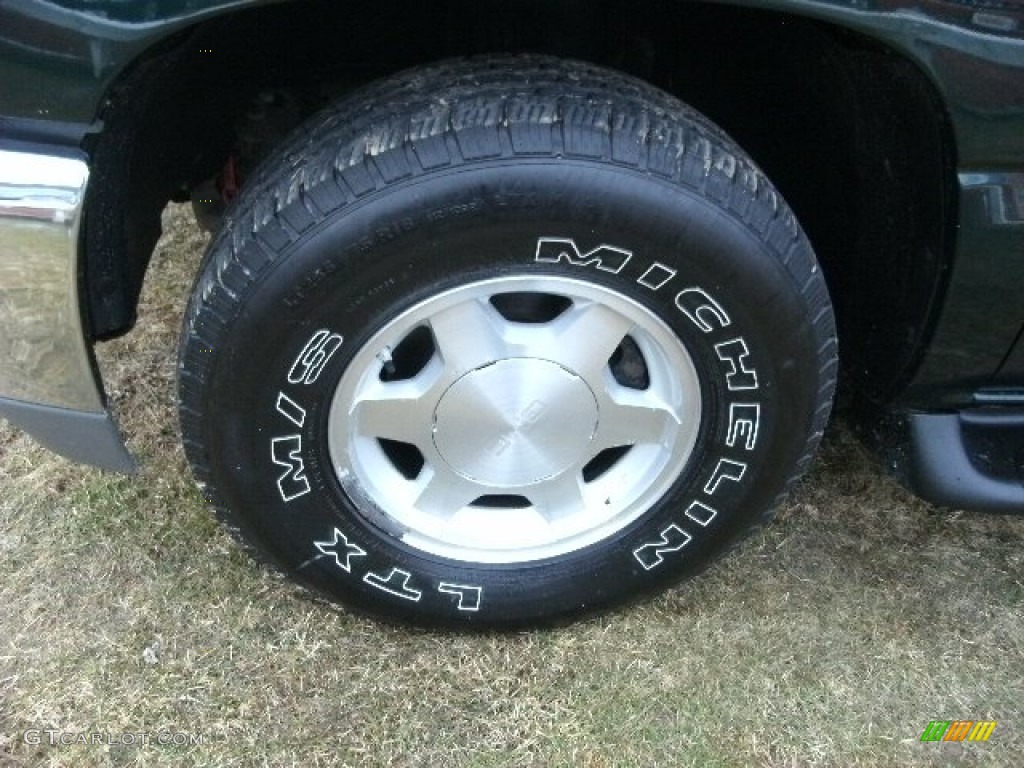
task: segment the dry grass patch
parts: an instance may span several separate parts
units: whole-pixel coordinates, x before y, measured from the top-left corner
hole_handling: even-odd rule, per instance
[[[191,483],[178,444],[174,408],[174,348],[185,293],[205,243],[179,208],[168,215],[168,233],[157,248],[138,331],[103,351],[111,392],[144,469],[130,479],[72,466],[7,427],[0,427],[0,765],[17,766],[682,766],[861,766],[1019,765],[1024,748],[1024,519],[951,513],[920,504],[881,475],[844,431],[834,430],[813,473],[769,526],[700,578],[640,606],[567,628],[505,635],[449,635],[396,628],[365,620],[311,598],[249,560],[215,523]],[[1000,721],[988,744],[922,744],[917,740],[929,719],[986,718]],[[47,744],[46,728],[66,734],[186,733],[202,739],[201,745]],[[24,740],[30,729],[44,731],[37,746]]]

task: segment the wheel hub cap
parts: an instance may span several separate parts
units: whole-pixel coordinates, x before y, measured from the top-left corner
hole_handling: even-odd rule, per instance
[[[596,400],[588,385],[579,377],[557,364],[546,360],[524,358],[502,360],[476,369],[459,378],[441,398],[434,415],[434,443],[443,460],[461,476],[479,483],[496,487],[513,487],[533,484],[558,475],[580,461],[596,431],[598,412]]]
[[[525,563],[577,551],[621,532],[667,493],[690,459],[701,425],[701,387],[696,368],[684,344],[654,312],[616,290],[569,277],[545,274],[498,277],[469,283],[432,295],[388,320],[354,352],[335,389],[328,417],[328,449],[341,488],[365,521],[416,550],[454,560],[477,563]]]

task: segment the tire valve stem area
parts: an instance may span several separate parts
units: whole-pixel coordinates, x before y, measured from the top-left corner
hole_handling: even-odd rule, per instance
[[[385,346],[376,356],[377,360],[381,363],[384,375],[390,377],[396,375],[396,367],[393,360],[392,351],[390,346]]]

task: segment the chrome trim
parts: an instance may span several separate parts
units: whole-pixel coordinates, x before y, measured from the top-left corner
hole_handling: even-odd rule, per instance
[[[982,172],[963,172],[958,175],[963,195],[979,196],[984,220],[978,223],[986,226],[1007,227],[1017,227],[1024,226],[1024,173]]]
[[[79,303],[78,268],[78,237],[89,170],[82,159],[0,149],[0,396],[26,402],[94,413],[105,413],[101,387],[95,375],[91,348],[86,344]]]

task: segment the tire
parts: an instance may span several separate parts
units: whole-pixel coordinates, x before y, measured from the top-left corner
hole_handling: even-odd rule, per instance
[[[509,626],[580,616],[665,587],[701,569],[765,516],[808,466],[829,415],[836,368],[836,332],[827,290],[810,245],[781,197],[742,151],[705,117],[645,83],[593,66],[538,57],[499,57],[440,63],[372,85],[315,117],[268,160],[242,194],[206,254],[185,318],[180,359],[180,412],[185,449],[199,484],[230,528],[290,576],[359,610],[419,624]]]

